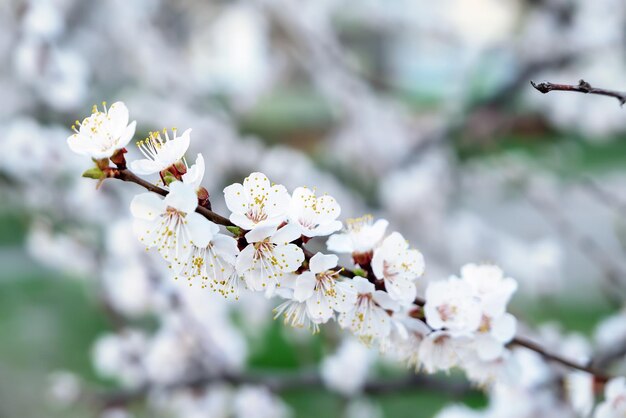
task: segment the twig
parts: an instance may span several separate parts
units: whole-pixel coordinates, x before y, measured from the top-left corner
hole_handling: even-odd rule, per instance
[[[116,170],[115,175],[112,177],[125,181],[137,184],[152,192],[156,193],[162,196],[167,196],[168,191],[152,184],[140,178],[126,168],[121,170]],[[202,206],[198,205],[195,211],[214,223],[226,226],[234,226],[234,224],[228,219]]]
[[[529,340],[519,337],[515,337],[509,344],[526,348],[539,354],[544,358],[550,361],[552,361],[574,369],[586,372],[592,375],[600,382],[606,382],[611,378],[607,375],[591,366],[582,365],[547,351],[537,344]]]
[[[580,185],[584,187],[589,193],[596,197],[598,201],[619,214],[626,214],[626,202],[603,188],[592,178],[588,176],[580,176]]]
[[[461,114],[456,115],[452,118],[454,122],[442,127],[437,128],[427,134],[419,141],[406,153],[406,157],[400,162],[400,167],[405,167],[415,162],[416,159],[434,147],[448,141],[460,132],[464,131],[471,119],[471,115],[482,110],[493,108],[497,106],[501,106],[512,99],[520,90],[525,84],[527,79],[539,71],[554,68],[559,68],[575,61],[579,54],[577,53],[568,53],[561,55],[552,57],[547,59],[528,62],[521,68],[510,82],[505,83],[489,95],[482,97],[467,104]]]
[[[613,291],[608,292],[607,296],[616,306],[620,306],[623,301],[623,292],[625,288],[623,279],[626,275],[622,268],[609,257],[604,249],[590,236],[576,232],[576,227],[547,201],[534,193],[528,192],[526,196],[527,201],[554,226],[559,235],[568,241],[574,243],[583,254],[602,272],[606,282],[612,286],[617,292],[617,294]]]
[[[626,102],[626,92],[622,92],[599,88],[594,88],[587,82],[581,79],[577,85],[557,84],[549,82],[537,83],[530,81],[531,84],[535,89],[544,94],[554,91],[565,91],[578,92],[588,94],[600,95],[612,97],[618,100],[622,107]]]

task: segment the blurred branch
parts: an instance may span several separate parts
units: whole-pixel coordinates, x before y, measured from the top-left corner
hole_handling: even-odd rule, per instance
[[[412,163],[414,159],[437,145],[442,144],[457,133],[463,131],[472,120],[472,115],[483,110],[500,106],[509,101],[522,89],[529,77],[538,72],[549,69],[562,67],[575,61],[579,54],[577,53],[567,53],[561,55],[553,56],[548,59],[536,60],[526,63],[509,82],[503,84],[490,94],[467,104],[461,115],[455,118],[452,118],[452,122],[425,135],[413,148],[408,151],[404,160],[400,162],[400,166],[404,167]],[[490,118],[491,122],[496,124],[501,123],[494,118]]]
[[[535,89],[544,94],[554,91],[566,91],[597,95],[601,95],[616,98],[622,106],[626,103],[626,92],[622,92],[593,87],[587,82],[581,79],[578,85],[558,84],[547,82],[540,83],[538,84],[533,81],[530,82]]]
[[[577,232],[577,228],[549,202],[535,193],[530,192],[526,194],[527,201],[554,226],[556,230],[561,237],[577,246],[582,253],[601,271],[608,284],[618,291],[617,295],[614,291],[605,292],[608,298],[617,306],[621,306],[623,302],[623,293],[625,286],[623,279],[626,274],[618,264],[614,263],[610,257],[606,255],[606,251],[590,236]]]
[[[124,405],[144,399],[154,390],[171,392],[182,389],[200,389],[217,384],[228,384],[236,386],[249,384],[263,386],[274,392],[288,392],[314,388],[327,390],[321,377],[318,372],[308,372],[295,374],[267,373],[248,374],[226,373],[215,375],[200,376],[163,386],[152,386],[148,385],[135,389],[112,391],[96,396],[95,401],[104,408]],[[396,394],[400,391],[408,391],[418,389],[448,394],[452,397],[458,397],[478,391],[465,382],[417,375],[410,375],[402,378],[373,379],[366,382],[363,388],[363,393],[374,395]]]
[[[570,368],[586,372],[592,375],[600,382],[607,382],[610,378],[609,376],[597,369],[592,365],[582,365],[555,354],[548,352],[539,345],[529,340],[520,337],[516,337],[509,343],[512,345],[523,347],[540,354],[544,359],[561,364]]]
[[[615,345],[609,349],[599,353],[591,360],[591,365],[596,368],[604,369],[608,368],[611,364],[619,360],[624,358],[626,355],[626,340],[622,340],[621,342]]]
[[[597,198],[599,202],[611,209],[622,214],[626,214],[626,202],[609,192],[599,185],[597,183],[593,178],[586,176],[579,176],[580,185],[584,187],[587,192]]]

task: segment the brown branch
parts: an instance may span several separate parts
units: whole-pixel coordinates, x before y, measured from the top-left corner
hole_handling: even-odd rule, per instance
[[[508,344],[526,348],[539,354],[547,360],[564,365],[570,368],[586,372],[592,375],[600,382],[607,382],[610,378],[609,376],[591,366],[583,365],[547,351],[539,345],[529,340],[520,337],[516,337]]]
[[[581,79],[578,85],[558,84],[549,82],[537,83],[530,81],[531,84],[535,89],[544,94],[554,91],[564,91],[577,92],[587,94],[601,95],[616,98],[622,107],[626,102],[626,92],[622,92],[611,90],[593,87],[587,82]]]
[[[150,191],[158,194],[162,196],[167,196],[168,191],[152,184],[152,183],[142,179],[127,169],[122,169],[120,170],[115,170],[113,177],[127,182],[131,182],[139,185]],[[198,205],[195,212],[197,212],[209,220],[217,224],[227,226],[234,226],[234,224],[228,219],[202,206]]]

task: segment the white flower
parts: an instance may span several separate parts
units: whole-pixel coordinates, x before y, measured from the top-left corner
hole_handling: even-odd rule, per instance
[[[94,367],[98,374],[104,377],[110,377],[118,379],[124,386],[137,387],[143,383],[146,377],[142,358],[147,349],[148,345],[147,339],[143,332],[130,329],[126,329],[117,334],[106,334],[99,337],[92,350],[92,356]]]
[[[385,291],[375,290],[375,286],[365,278],[356,276],[352,280],[352,284],[357,294],[356,302],[349,311],[342,313],[339,317],[339,323],[342,328],[348,328],[357,336],[366,342],[387,337],[391,330],[391,318],[387,310],[396,311],[399,307],[389,296]]]
[[[247,418],[251,417],[260,418],[287,418],[292,415],[290,409],[283,403],[281,399],[275,396],[264,386],[248,386],[241,386],[234,398],[232,405],[234,418]]]
[[[202,287],[208,287],[224,296],[234,295],[237,299],[241,280],[235,269],[236,258],[239,254],[236,239],[219,233],[219,227],[214,223],[208,220],[200,224],[201,227],[189,231],[191,240],[193,243],[186,259],[182,262],[178,276],[191,280],[200,278]]]
[[[595,412],[594,418],[621,418],[626,416],[626,377],[618,377],[611,380],[606,384],[605,391],[605,400],[598,407]]]
[[[626,311],[622,310],[622,311],[601,321],[594,333],[594,338],[598,347],[606,348],[616,344],[620,344],[624,341],[626,341]]]
[[[455,277],[452,277],[447,280],[430,282],[426,290],[426,303],[424,307],[424,311],[428,325],[435,329],[440,329],[445,328],[453,335],[467,335],[477,330],[481,321],[481,310],[479,302],[475,296],[473,288],[467,283]]]
[[[238,183],[232,184],[224,189],[226,205],[231,212],[230,219],[234,224],[246,230],[250,230],[258,226],[278,226],[286,219],[286,215],[290,202],[290,196],[283,185],[271,185],[267,177],[262,173],[254,172],[244,179],[243,185]]]
[[[47,396],[50,401],[59,406],[66,408],[73,406],[74,403],[78,401],[81,394],[82,383],[78,376],[68,371],[59,370],[49,374],[47,378]]]
[[[483,314],[480,325],[474,338],[472,345],[481,361],[490,361],[499,357],[504,350],[504,346],[514,338],[516,331],[516,318],[507,312],[501,315],[493,318]]]
[[[382,407],[375,401],[368,398],[354,398],[349,400],[344,413],[343,418],[384,418]]]
[[[303,250],[290,242],[300,237],[298,229],[287,225],[279,229],[274,226],[263,226],[253,229],[244,236],[249,243],[241,252],[236,261],[236,270],[244,279],[249,289],[256,291],[266,291],[268,296],[272,295],[275,287],[280,285],[280,281],[286,273],[291,273],[298,269],[304,260]]]
[[[459,364],[461,352],[461,348],[468,340],[464,337],[456,338],[446,331],[436,331],[429,334],[422,342],[419,347],[418,357],[422,368],[428,373],[434,373],[440,370],[446,371]]]
[[[199,350],[197,338],[189,329],[185,330],[177,320],[179,318],[169,317],[165,317],[164,322],[160,329],[152,336],[148,349],[143,353],[145,370],[151,382],[157,385],[169,385],[181,380],[192,371],[192,360]]]
[[[594,376],[588,373],[580,371],[576,371],[565,375],[564,384],[568,401],[570,402],[575,412],[584,417],[588,417],[594,407]]]
[[[195,191],[189,186],[176,181],[170,184],[170,193],[163,199],[152,193],[145,193],[135,196],[131,203],[130,209],[135,218],[133,226],[133,230],[140,240],[147,248],[156,247],[165,260],[171,263],[173,268],[176,273],[187,258],[190,251],[192,242],[190,231],[204,231],[207,227],[208,220],[195,212],[197,205],[197,199]]]
[[[516,318],[506,312],[506,305],[517,288],[517,282],[511,278],[505,278],[501,269],[494,265],[485,265],[467,264],[461,268],[461,280],[468,284],[472,287],[481,307],[482,314],[480,324],[472,344],[481,361],[492,361],[501,356],[504,349],[504,345],[513,339],[516,331]]]
[[[293,299],[293,289],[296,277],[295,275],[287,275],[280,288],[276,293],[288,299],[274,309],[275,313],[274,320],[283,315],[285,325],[290,325],[295,328],[306,328],[311,330],[314,334],[319,332],[319,326],[322,321],[313,321],[308,313],[307,304]]]
[[[463,404],[453,404],[444,407],[434,418],[484,418],[490,416],[489,414],[482,411],[478,411],[467,406]]]
[[[193,187],[196,191],[200,188],[205,172],[205,162],[202,154],[198,153],[195,164],[192,167],[188,168],[186,173],[182,175],[182,179],[183,183],[187,184]]]
[[[132,138],[135,132],[136,122],[128,123],[129,117],[129,113],[127,108],[123,102],[115,102],[107,109],[105,104],[102,112],[98,110],[95,105],[92,111],[92,115],[86,118],[72,127],[75,133],[67,138],[68,145],[72,151],[78,154],[87,156],[97,159],[109,158],[117,151],[124,148]]]
[[[329,356],[324,358],[321,364],[321,374],[324,384],[329,388],[347,396],[355,395],[365,384],[369,369],[372,363],[371,351],[361,343],[353,339],[346,339],[341,344],[336,352]]]
[[[327,196],[316,198],[315,193],[310,189],[303,187],[298,187],[294,191],[292,196],[288,214],[289,221],[300,229],[302,235],[308,237],[323,236],[328,235],[341,229],[342,223],[336,219],[340,215],[341,209],[339,205],[333,197]]]
[[[492,265],[486,265],[467,264],[461,268],[461,279],[472,286],[480,300],[483,311],[491,317],[495,317],[504,313],[507,305],[511,297],[518,287],[517,283],[514,279],[507,277],[505,278],[503,272],[498,266]]]
[[[419,251],[409,248],[408,244],[401,234],[394,232],[385,239],[380,247],[374,250],[373,258],[371,263],[372,269],[377,278],[384,281],[386,290],[393,299],[403,304],[410,304],[414,301],[417,291],[415,285],[414,280],[423,274],[425,265],[423,256]]]
[[[515,381],[516,374],[515,366],[515,362],[509,361],[510,357],[510,351],[502,351],[500,356],[494,358],[487,361],[481,359],[476,351],[463,351],[462,360],[462,366],[468,379],[475,384],[482,386],[487,386],[497,382],[504,384],[510,384]]]
[[[121,259],[117,257],[104,265],[102,273],[102,278],[105,292],[111,306],[117,311],[130,317],[138,317],[146,314],[149,310],[153,302],[153,284],[150,280],[149,266],[141,262],[139,257],[127,255],[127,258]]]
[[[356,293],[350,281],[344,281],[338,280],[339,271],[333,270],[337,265],[338,257],[334,255],[325,255],[317,252],[309,261],[309,270],[299,275],[295,282],[293,298],[297,301],[306,303],[308,314],[314,322],[325,323],[333,316],[334,311],[342,313],[352,308],[356,301]]]
[[[419,368],[419,349],[422,341],[432,330],[422,321],[411,316],[412,311],[402,310],[393,314],[392,319],[392,328],[388,338],[381,341],[380,347],[380,351],[391,356],[398,361],[404,362],[409,366],[415,367],[417,372]]]
[[[130,169],[137,174],[142,175],[148,175],[160,172],[170,167],[182,159],[190,144],[190,135],[191,129],[185,130],[182,135],[178,136],[176,129],[172,129],[173,137],[171,140],[168,132],[164,128],[163,133],[165,138],[162,137],[160,132],[151,132],[148,138],[137,143],[139,149],[146,158],[130,162]]]
[[[328,239],[327,246],[330,251],[338,253],[366,254],[372,251],[380,242],[383,238],[388,225],[388,221],[381,219],[372,224],[373,218],[369,214],[360,218],[346,220],[346,229],[345,233],[335,234]]]

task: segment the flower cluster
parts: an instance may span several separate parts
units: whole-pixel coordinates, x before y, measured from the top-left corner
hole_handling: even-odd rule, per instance
[[[515,334],[516,320],[505,309],[518,284],[495,266],[470,264],[463,267],[460,277],[431,282],[426,286],[425,300],[419,295],[417,285],[425,270],[424,257],[397,232],[388,233],[388,221],[367,216],[346,221],[345,227],[338,219],[342,209],[333,197],[326,195],[318,197],[313,189],[298,187],[291,193],[282,185],[272,184],[265,174],[256,172],[224,189],[224,200],[230,212],[229,219],[211,216],[208,194],[201,185],[205,170],[204,159],[199,153],[194,166],[188,166],[184,156],[190,144],[190,129],[180,136],[155,133],[137,144],[145,158],[129,163],[130,171],[142,175],[159,174],[164,188],[158,189],[164,197],[151,192],[135,195],[130,206],[134,233],[146,249],[155,249],[169,265],[171,275],[208,288],[225,296],[238,298],[241,292],[262,292],[267,298],[278,297],[283,300],[275,309],[276,315],[295,327],[306,327],[316,332],[322,324],[333,321],[369,345],[376,345],[429,372],[462,366],[475,381],[488,381],[507,354],[505,347]],[[126,170],[125,147],[134,131],[134,123],[127,127],[128,113],[124,105],[118,101],[105,113],[97,111],[83,122],[79,132],[67,139],[72,149],[92,157],[106,177],[118,177]],[[353,266],[340,268],[337,254],[311,253],[306,247],[310,241],[325,238],[328,252],[351,255]],[[221,226],[210,220],[222,219]]]
[[[436,331],[427,336],[422,348],[422,361],[426,369],[431,372],[457,365],[464,367],[468,373],[475,372],[477,380],[484,381],[493,378],[489,373],[483,375],[485,365],[502,359],[506,354],[505,345],[514,338],[516,330],[516,318],[505,311],[512,294],[517,290],[517,283],[513,278],[504,277],[502,270],[496,266],[468,264],[461,269],[461,278],[453,276],[445,280],[430,283],[426,290],[426,302],[424,306],[424,312],[427,324]],[[446,361],[441,361],[442,356]]]

